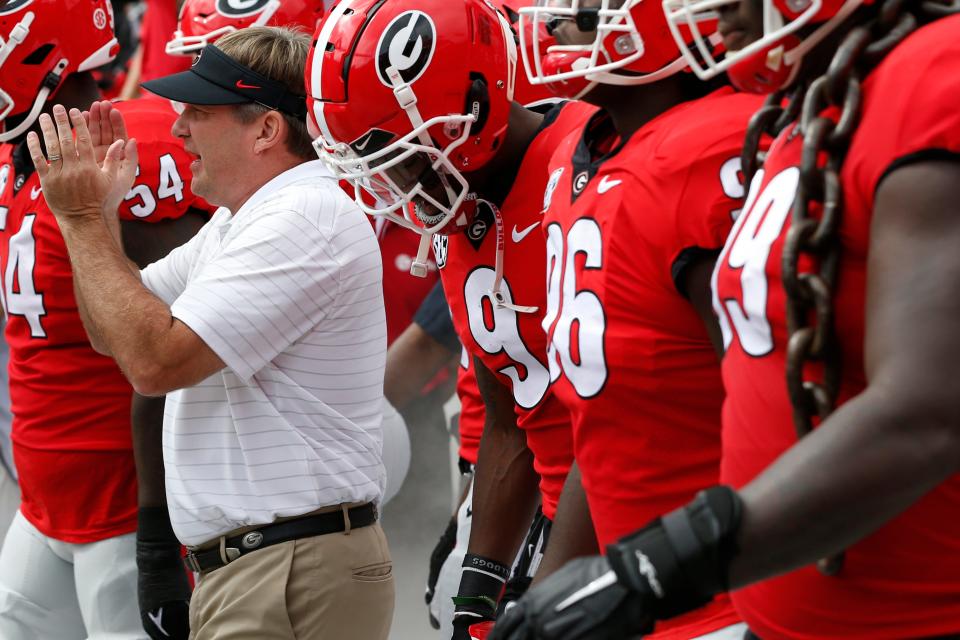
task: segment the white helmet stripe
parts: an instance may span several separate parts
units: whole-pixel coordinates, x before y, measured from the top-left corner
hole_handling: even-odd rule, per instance
[[[313,57],[313,64],[311,72],[311,86],[314,97],[322,97],[322,67],[324,56],[330,35],[336,23],[353,4],[353,0],[342,0],[334,8],[323,24],[314,47]],[[330,145],[340,142],[334,139],[325,119],[324,109],[325,103],[320,100],[314,100],[313,113],[323,138]]]

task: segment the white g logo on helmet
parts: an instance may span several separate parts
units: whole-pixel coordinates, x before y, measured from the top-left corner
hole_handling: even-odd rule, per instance
[[[231,17],[240,17],[252,15],[258,13],[267,5],[270,0],[217,0],[216,7],[217,11],[222,14]]]
[[[0,14],[6,14],[11,13],[24,7],[32,2],[32,0],[10,0],[9,2],[5,2],[0,1]]]
[[[392,66],[398,71],[404,82],[411,83],[421,76],[429,65],[436,49],[436,29],[431,17],[420,11],[413,10],[405,12],[394,18],[384,31],[377,45],[376,54],[376,65],[378,77],[383,84],[389,87],[393,87],[386,73],[387,68]]]

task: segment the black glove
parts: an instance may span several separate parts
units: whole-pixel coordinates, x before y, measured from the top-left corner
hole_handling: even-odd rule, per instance
[[[457,604],[454,614],[453,623],[453,632],[451,640],[471,640],[470,627],[475,624],[494,620],[495,610],[495,606],[491,607],[489,603],[479,599],[474,602]]]
[[[533,580],[532,577],[514,575],[506,584],[503,596],[498,604],[497,613],[498,618],[503,614],[505,610],[512,607],[514,603],[528,591]]]
[[[503,613],[488,640],[619,640],[648,632],[653,626],[653,617],[644,611],[643,598],[620,584],[605,557],[596,556],[575,559],[534,588]]]
[[[469,627],[474,624],[496,619],[497,604],[511,570],[497,561],[467,553],[463,562],[463,570],[457,596],[453,598],[455,606],[453,620],[453,631],[452,640],[470,640]]]
[[[497,614],[498,618],[508,608],[512,607],[514,602],[527,592],[533,580],[533,574],[543,558],[543,550],[547,547],[552,527],[552,521],[542,514],[542,509],[538,507],[533,523],[523,544],[522,551],[517,561],[511,576],[506,584],[504,593],[499,603]]]
[[[498,620],[489,640],[610,640],[651,632],[656,620],[673,617],[703,606],[717,593],[726,590],[729,563],[735,553],[734,539],[739,523],[741,506],[737,494],[727,487],[715,487],[700,493],[692,503],[667,515],[608,548],[606,557],[597,556],[573,560],[525,595]]]
[[[439,630],[440,624],[429,608],[434,598],[436,585],[441,569],[444,563],[456,544],[457,524],[456,516],[450,521],[431,554],[425,596],[425,601],[428,606],[428,616],[431,627]]]
[[[190,587],[180,553],[181,545],[172,531],[167,506],[143,508],[139,510],[136,546],[136,556],[138,571],[138,601],[143,628],[152,640],[187,640],[189,636],[189,613]]]

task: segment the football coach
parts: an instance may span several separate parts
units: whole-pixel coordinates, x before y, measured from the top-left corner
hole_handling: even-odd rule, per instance
[[[120,249],[116,208],[132,185],[137,166],[136,140],[126,140],[122,117],[106,103],[98,103],[86,114],[58,106],[40,121],[45,153],[35,133],[27,140],[49,207],[54,211],[68,248],[84,322],[94,347],[114,357],[139,394],[166,395],[163,452],[170,519],[176,536],[188,547],[187,565],[201,575],[190,604],[192,638],[387,638],[395,593],[391,557],[375,510],[386,482],[382,460],[381,409],[386,340],[379,251],[371,226],[315,156],[305,125],[304,68],[310,42],[305,35],[281,28],[250,28],[230,34],[204,49],[191,70],[145,83],[145,89],[184,105],[172,131],[194,156],[192,190],[220,208],[198,235],[160,261],[138,272]]]

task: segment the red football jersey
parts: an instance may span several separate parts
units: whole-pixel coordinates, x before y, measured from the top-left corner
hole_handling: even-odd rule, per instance
[[[461,406],[459,421],[459,456],[474,466],[477,461],[480,439],[483,433],[485,417],[485,406],[477,385],[474,365],[468,352],[464,349],[459,363],[456,390]]]
[[[375,228],[383,262],[383,279],[384,305],[386,310],[388,345],[403,333],[410,324],[421,303],[434,286],[438,277],[435,264],[428,260],[428,275],[424,279],[410,275],[410,267],[418,247],[419,238],[398,225],[383,218],[371,219]]]
[[[872,535],[847,549],[843,571],[836,577],[824,577],[812,566],[740,590],[731,595],[743,618],[761,638],[872,640],[937,636],[960,633],[960,477],[955,475]],[[797,441],[784,379],[787,340],[786,301],[782,280],[781,259],[799,174],[802,138],[791,125],[776,139],[762,170],[754,179],[748,201],[719,261],[714,286],[714,304],[722,320],[728,349],[722,366],[728,396],[724,406],[723,481],[739,487],[750,481]],[[882,62],[864,82],[862,118],[841,171],[844,205],[840,233],[842,247],[837,289],[834,296],[836,329],[842,356],[841,403],[862,392],[866,385],[863,357],[867,257],[874,193],[886,172],[900,163],[960,154],[960,18],[943,19],[914,33]],[[813,266],[804,261],[802,271]]]
[[[12,437],[22,493],[21,511],[44,534],[67,542],[84,543],[135,530],[136,522],[136,480],[131,447],[130,406],[132,390],[113,360],[92,350],[77,311],[68,254],[53,213],[45,205],[39,181],[24,146],[0,146],[0,271],[3,275],[2,301],[8,318],[5,333],[10,349],[10,394],[13,414]],[[177,217],[190,207],[207,208],[189,190],[189,157],[169,130],[176,116],[168,102],[138,100],[118,104],[131,136],[139,140],[139,177],[121,209],[121,218],[150,222]]]
[[[479,205],[478,215],[465,233],[434,237],[434,253],[456,329],[463,345],[513,390],[519,427],[526,430],[528,445],[534,457],[534,467],[539,474],[544,514],[552,520],[561,490],[572,462],[572,439],[568,412],[552,393],[545,361],[546,340],[541,327],[546,301],[543,271],[545,249],[539,229],[542,212],[542,195],[549,176],[546,167],[549,156],[563,137],[583,124],[594,108],[578,103],[567,103],[549,113],[541,130],[526,151],[512,188],[501,207],[504,274],[500,289],[508,304],[536,307],[534,312],[519,312],[496,304],[493,295],[498,231],[494,211],[484,204]]]
[[[699,315],[678,288],[686,261],[722,247],[744,193],[739,172],[742,141],[748,121],[761,99],[724,89],[665,112],[600,156],[616,137],[609,117],[601,113],[560,145],[551,162],[544,220],[547,240],[548,312],[543,324],[550,337],[549,363],[554,390],[572,414],[576,457],[600,545],[605,546],[693,498],[698,491],[718,482],[720,455],[720,412],[723,395],[718,358]],[[707,608],[659,625],[657,638],[691,638],[737,621],[727,598],[720,598]]]

